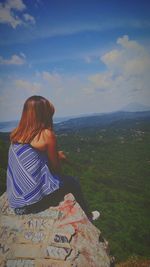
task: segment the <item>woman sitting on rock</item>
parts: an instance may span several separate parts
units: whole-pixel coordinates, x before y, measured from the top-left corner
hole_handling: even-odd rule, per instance
[[[10,207],[14,209],[16,214],[23,214],[36,213],[44,210],[52,206],[57,206],[67,193],[72,193],[83,210],[90,220],[94,220],[98,218],[100,214],[96,211],[90,213],[83,198],[79,182],[75,178],[71,177],[62,176],[60,171],[61,167],[61,162],[66,160],[66,157],[63,151],[57,151],[57,142],[55,134],[53,130],[53,115],[55,110],[53,105],[48,100],[41,96],[32,96],[27,99],[24,105],[22,115],[18,127],[13,130],[10,136],[11,142],[8,158],[7,179],[7,194]]]

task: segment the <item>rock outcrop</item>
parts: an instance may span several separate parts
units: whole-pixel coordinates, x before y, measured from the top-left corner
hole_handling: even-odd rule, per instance
[[[64,200],[59,206],[50,208],[37,214],[23,215],[15,215],[13,210],[9,208],[6,193],[4,193],[0,198],[0,267],[7,267],[110,267],[111,263],[110,257],[108,255],[108,242],[102,238],[101,233],[88,219],[79,205],[75,200],[72,194],[66,195]]]

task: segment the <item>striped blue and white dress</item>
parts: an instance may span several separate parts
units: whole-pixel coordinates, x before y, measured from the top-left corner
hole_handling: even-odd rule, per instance
[[[59,177],[51,173],[48,167],[48,159],[46,155],[38,150],[34,148],[29,144],[11,144],[9,150],[8,158],[7,179],[7,194],[9,203],[11,208],[17,208],[32,204],[37,202],[47,195],[51,193],[60,188],[61,182]]]

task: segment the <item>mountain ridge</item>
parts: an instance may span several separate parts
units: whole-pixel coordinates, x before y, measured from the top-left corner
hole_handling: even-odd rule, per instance
[[[117,112],[105,113],[97,113],[89,115],[84,115],[84,116],[69,118],[71,117],[62,118],[62,121],[55,122],[55,119],[54,122],[54,127],[56,131],[63,130],[83,128],[100,126],[101,127],[109,125],[116,122],[127,120],[135,120],[140,119],[145,120],[150,119],[150,111],[139,111],[135,112],[123,111],[115,111]],[[9,122],[0,122],[0,132],[8,132],[12,131],[12,129],[16,127],[18,122],[16,121],[11,121]]]
[[[122,122],[126,120],[135,121],[140,119],[141,120],[149,120],[150,118],[150,111],[136,112],[131,112],[121,111],[117,111],[119,112],[115,112],[104,114],[96,114],[94,115],[70,119],[66,121],[60,123],[56,125],[55,126],[56,130],[58,131],[62,130],[77,129],[81,128],[80,129],[92,127],[105,127],[118,122]]]

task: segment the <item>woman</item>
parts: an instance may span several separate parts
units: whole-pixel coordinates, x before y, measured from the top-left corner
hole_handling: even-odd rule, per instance
[[[100,214],[96,211],[90,213],[83,198],[79,183],[74,177],[63,177],[61,174],[61,162],[67,159],[63,151],[57,151],[57,142],[55,134],[53,130],[53,115],[55,110],[53,105],[48,100],[41,96],[32,96],[27,99],[24,105],[22,115],[18,127],[12,131],[11,136],[10,134],[11,144],[9,149],[7,175],[7,193],[10,206],[14,209],[16,214],[23,214],[36,213],[46,209],[50,206],[57,206],[67,193],[72,193],[90,220],[94,220],[98,218]]]

